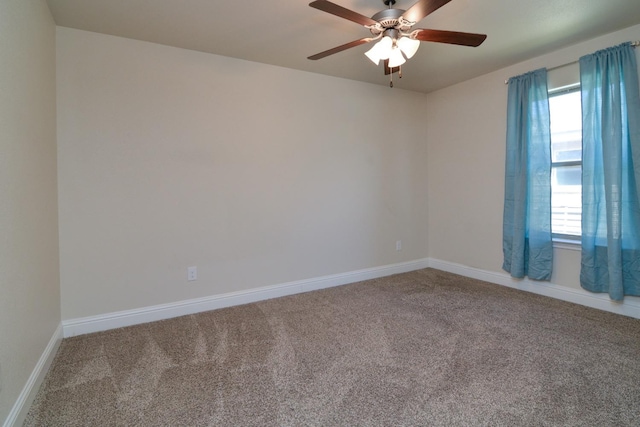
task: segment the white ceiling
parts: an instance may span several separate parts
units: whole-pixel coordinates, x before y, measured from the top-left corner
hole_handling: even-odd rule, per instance
[[[57,25],[146,41],[382,85],[388,85],[388,76],[384,76],[382,66],[376,67],[362,54],[368,49],[367,45],[356,47],[316,61],[307,60],[308,56],[369,35],[369,31],[357,24],[309,7],[310,0],[106,0],[47,0]],[[453,0],[418,23],[414,28],[428,28],[488,34],[487,40],[478,48],[423,42],[417,54],[403,66],[403,79],[394,78],[396,87],[423,92],[428,92],[591,38],[640,23],[640,0]],[[369,16],[385,8],[381,0],[331,0],[339,5]],[[408,9],[416,0],[397,0],[395,8]]]

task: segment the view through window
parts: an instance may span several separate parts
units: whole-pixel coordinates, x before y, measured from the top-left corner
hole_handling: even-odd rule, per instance
[[[582,136],[581,95],[579,87],[550,94],[549,101],[551,120],[551,132],[552,174],[551,178],[552,196],[552,231],[555,237],[575,239],[581,235],[581,179],[582,157]]]

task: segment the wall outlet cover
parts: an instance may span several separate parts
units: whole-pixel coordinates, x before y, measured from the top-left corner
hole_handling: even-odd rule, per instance
[[[196,266],[192,266],[187,268],[187,277],[188,281],[193,281],[197,280],[197,268]]]

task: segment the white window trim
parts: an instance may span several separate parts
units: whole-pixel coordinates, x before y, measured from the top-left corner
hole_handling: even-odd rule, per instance
[[[581,84],[580,82],[576,82],[576,83],[556,88],[549,90],[548,93],[549,96],[560,95],[560,94],[572,92],[577,90],[580,88]]]
[[[577,251],[581,251],[581,236],[579,235],[552,234],[552,243],[554,248]],[[548,95],[549,97],[562,95],[580,90],[581,86],[580,82],[575,83],[555,88],[548,91]],[[555,166],[570,166],[575,163],[582,165],[582,160],[577,162],[558,162],[552,163],[552,168]]]

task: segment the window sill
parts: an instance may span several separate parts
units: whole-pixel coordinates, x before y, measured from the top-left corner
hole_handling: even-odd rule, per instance
[[[553,247],[557,249],[571,250],[576,251],[581,251],[581,242],[578,238],[577,240],[562,238],[553,238]]]

